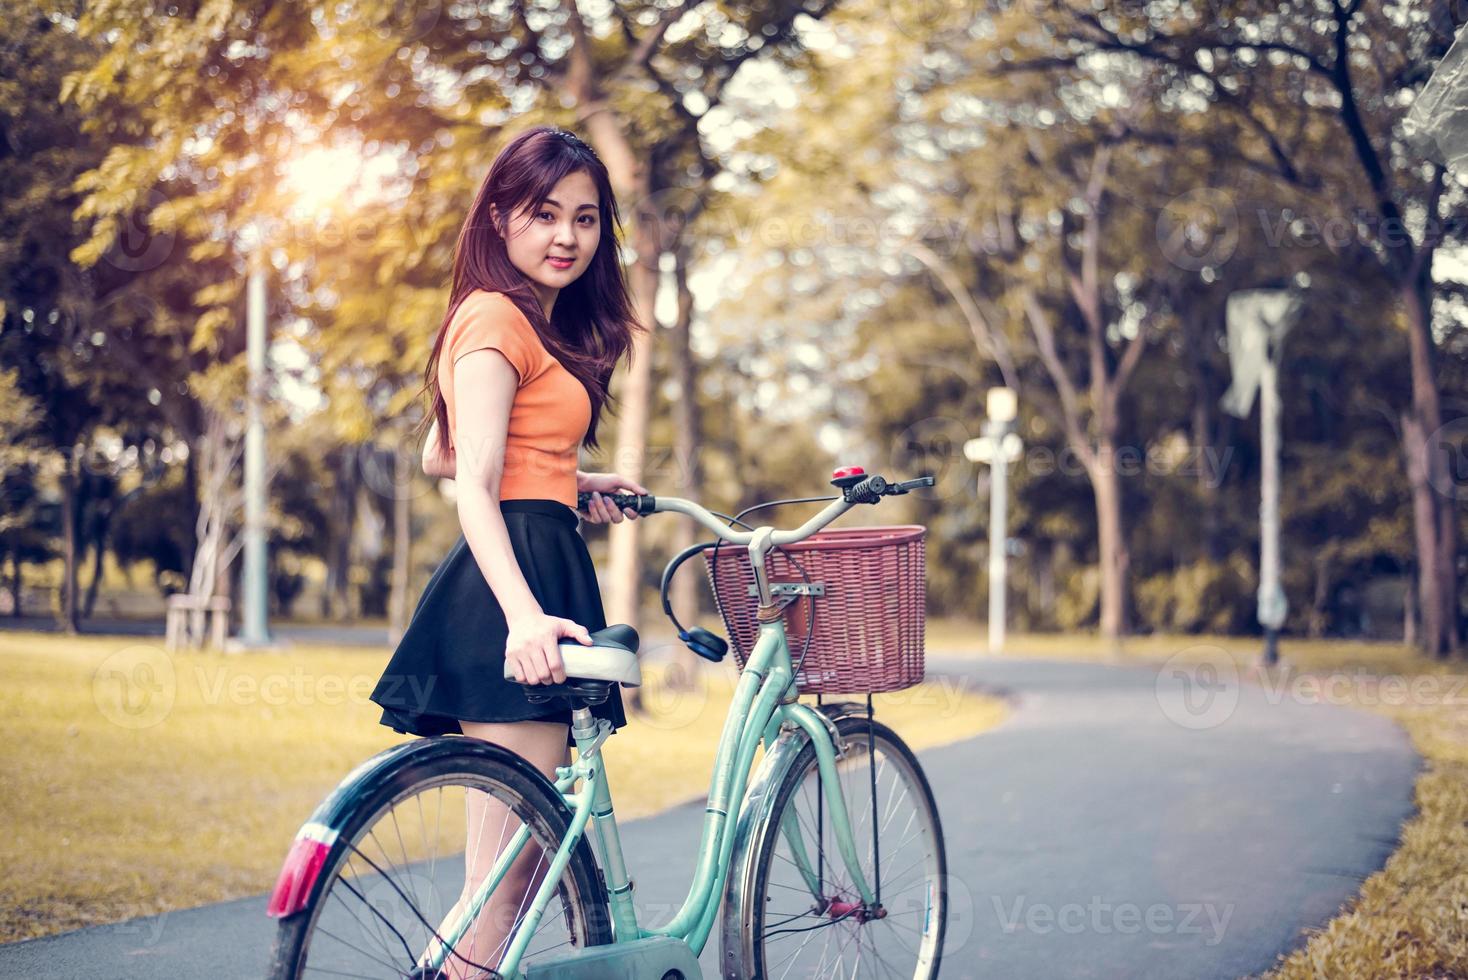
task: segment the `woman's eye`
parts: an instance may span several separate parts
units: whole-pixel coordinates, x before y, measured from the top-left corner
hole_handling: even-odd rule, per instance
[[[589,227],[594,225],[595,221],[594,217],[590,215],[584,215],[581,220]]]
[[[536,216],[539,218],[553,218],[553,215],[548,211],[542,211]]]

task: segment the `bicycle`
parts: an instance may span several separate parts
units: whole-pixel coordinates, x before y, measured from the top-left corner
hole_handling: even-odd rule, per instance
[[[656,929],[639,925],[601,748],[613,729],[588,710],[616,684],[639,685],[636,633],[624,625],[596,632],[591,647],[563,642],[566,684],[527,686],[540,697],[569,697],[577,758],[549,780],[517,755],[486,741],[450,735],[419,739],[389,748],[360,765],[323,801],[294,839],[267,910],[280,920],[270,976],[509,977],[690,980],[702,976],[697,960],[716,924],[721,930],[723,976],[753,978],[872,975],[932,978],[939,972],[947,911],[946,860],[941,824],[929,784],[914,754],[897,735],[855,702],[810,704],[799,701],[795,678],[810,643],[793,662],[782,610],[809,588],[771,586],[765,560],[772,550],[807,539],[854,506],[933,484],[932,476],[895,484],[851,466],[832,477],[840,495],[761,504],[731,518],[681,498],[617,495],[613,502],[643,514],[677,512],[692,518],[718,537],[679,554],[662,577],[662,603],[686,643],[707,660],[722,660],[728,644],[704,629],[683,630],[667,603],[672,570],[698,550],[728,544],[747,547],[759,603],[757,640],[741,654],[743,665],[717,748],[694,877],[681,909]],[[437,853],[439,844],[463,849],[466,838],[452,815],[477,790],[505,810],[492,863],[472,891],[459,866],[480,868],[484,816],[471,854]],[[500,897],[505,939],[492,951],[462,950],[463,940],[515,862],[536,863],[522,894]],[[756,508],[808,500],[834,501],[794,530],[751,527],[738,519]],[[452,915],[444,916],[455,882],[462,882]],[[749,773],[761,745],[765,754],[751,782]]]

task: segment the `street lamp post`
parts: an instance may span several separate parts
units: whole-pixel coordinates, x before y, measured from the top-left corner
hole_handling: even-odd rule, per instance
[[[1281,584],[1280,502],[1281,407],[1277,370],[1282,340],[1303,311],[1300,296],[1288,289],[1257,289],[1237,292],[1230,296],[1225,307],[1232,384],[1221,400],[1225,410],[1242,419],[1250,413],[1256,390],[1260,399],[1261,449],[1260,566],[1256,616],[1266,634],[1262,661],[1267,667],[1278,663],[1278,636],[1289,610]]]
[[[268,342],[266,279],[269,250],[267,230],[275,207],[287,207],[288,214],[311,219],[329,211],[333,201],[360,184],[363,171],[362,147],[320,144],[276,166],[275,174],[285,180],[261,198],[261,212],[242,229],[243,244],[248,256],[247,303],[247,349],[248,383],[244,470],[244,528],[241,632],[236,643],[247,648],[273,645],[268,622],[268,581],[267,460],[264,406],[268,388],[267,354]],[[295,134],[302,144],[322,134],[302,131]],[[377,179],[384,179],[382,169],[376,170]]]
[[[1005,645],[1007,558],[1007,512],[1008,506],[1007,473],[1009,463],[1017,459],[1022,448],[1021,438],[1014,429],[1017,412],[1017,396],[1012,388],[999,387],[989,390],[986,400],[986,420],[980,437],[965,443],[964,452],[969,461],[989,463],[990,473],[988,651],[991,656],[1001,654]]]
[[[249,262],[247,289],[247,319],[248,409],[244,465],[244,529],[242,597],[244,605],[239,642],[243,647],[261,647],[270,645],[267,604],[268,590],[268,548],[266,522],[266,458],[264,414],[267,339],[265,265],[265,247],[262,233],[257,224]]]

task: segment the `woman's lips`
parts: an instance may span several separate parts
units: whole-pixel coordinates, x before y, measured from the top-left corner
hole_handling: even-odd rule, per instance
[[[574,263],[574,259],[568,258],[548,257],[547,262],[557,269],[565,270],[570,268]]]

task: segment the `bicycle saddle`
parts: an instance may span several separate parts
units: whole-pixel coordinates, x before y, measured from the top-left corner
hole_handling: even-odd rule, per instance
[[[562,639],[559,646],[568,684],[574,681],[599,681],[617,683],[627,687],[641,686],[641,675],[637,655],[639,640],[637,632],[628,625],[618,624],[590,633],[591,645],[584,645],[572,639]],[[526,685],[528,691],[535,691],[539,688],[558,693],[558,685]],[[515,680],[508,661],[504,670],[505,679]]]

